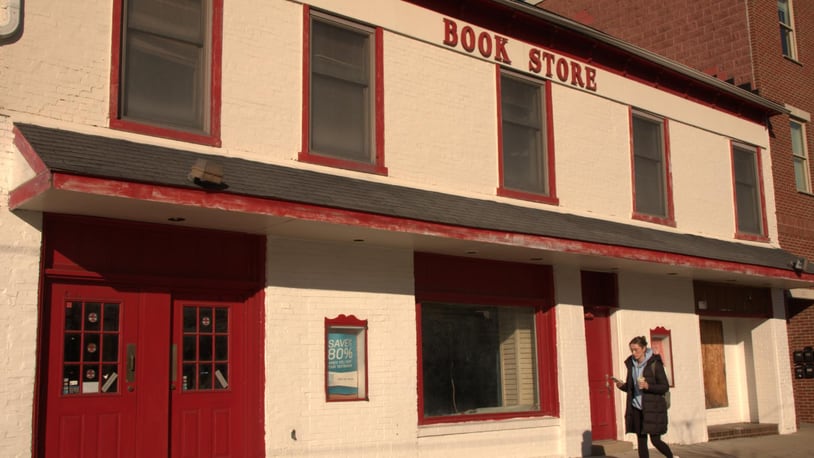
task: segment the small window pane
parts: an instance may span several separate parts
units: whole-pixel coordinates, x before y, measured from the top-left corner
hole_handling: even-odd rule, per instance
[[[182,370],[183,371],[182,378],[182,388],[184,391],[196,389],[196,364],[184,364]]]
[[[117,331],[119,324],[119,304],[113,303],[105,303],[104,306],[104,322],[103,329],[106,331]]]
[[[212,351],[212,335],[201,335],[199,338],[199,352],[198,361],[211,361],[213,356]]]
[[[85,336],[84,349],[84,361],[99,361],[101,352],[100,345],[100,336],[97,334],[89,334]]]
[[[186,306],[183,310],[183,332],[195,332],[197,329],[197,308],[195,307]]]
[[[84,327],[86,331],[95,331],[101,329],[101,304],[96,302],[89,302],[85,304],[85,322]]]
[[[118,346],[119,342],[118,338],[118,334],[107,334],[103,336],[102,349],[102,360],[104,361],[113,362],[118,361]]]
[[[183,361],[196,361],[197,357],[197,345],[196,347],[197,340],[195,335],[187,336],[185,335],[183,338]]]
[[[65,312],[65,330],[81,330],[82,322],[82,302],[74,301],[66,303]]]
[[[198,389],[212,389],[212,364],[200,364],[199,366]]]
[[[224,335],[220,335],[215,337],[215,360],[220,361],[224,361],[228,359],[228,336]]]
[[[64,337],[64,356],[63,360],[66,362],[79,362],[81,354],[81,334],[66,334]]]
[[[212,324],[213,312],[212,308],[204,308],[202,306],[199,310],[199,332],[212,332]]]
[[[118,367],[115,365],[105,365],[102,369],[102,375],[101,386],[100,391],[104,393],[114,393],[118,391]]]
[[[79,394],[79,382],[80,384],[79,365],[67,365],[67,364],[63,366],[63,381],[62,394]]]
[[[228,332],[228,309],[222,307],[215,309],[215,332]]]
[[[224,389],[228,388],[228,364],[215,364],[215,389]]]

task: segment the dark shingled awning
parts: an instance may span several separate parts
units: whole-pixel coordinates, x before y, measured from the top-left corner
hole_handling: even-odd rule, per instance
[[[719,261],[739,263],[791,271],[791,264],[799,257],[778,248],[727,241],[521,206],[381,183],[235,158],[205,154],[26,124],[15,124],[49,170],[79,175],[184,188],[201,189],[186,179],[191,166],[198,159],[215,160],[223,166],[228,188],[218,192],[273,199],[461,227],[531,235],[669,253]]]

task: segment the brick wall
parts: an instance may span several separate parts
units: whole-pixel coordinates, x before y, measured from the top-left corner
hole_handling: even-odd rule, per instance
[[[736,85],[751,81],[748,49],[749,45],[746,21],[742,0],[725,0],[714,2],[691,0],[682,0],[654,3],[634,0],[545,0],[539,5],[544,9],[557,13],[598,29],[609,34],[682,63],[686,63],[723,80],[733,78]]]
[[[25,212],[13,214],[8,211],[8,200],[9,186],[18,156],[12,144],[11,121],[0,113],[0,311],[0,365],[3,369],[4,383],[0,384],[0,456],[23,456],[31,449],[33,400],[35,379],[38,308],[39,259],[41,216]]]

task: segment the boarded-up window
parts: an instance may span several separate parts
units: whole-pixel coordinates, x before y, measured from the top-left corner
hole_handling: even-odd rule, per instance
[[[723,325],[722,321],[700,320],[700,327],[704,381],[706,408],[728,407],[728,403],[723,335]]]

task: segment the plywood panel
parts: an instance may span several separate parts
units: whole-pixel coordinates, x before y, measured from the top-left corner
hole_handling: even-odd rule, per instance
[[[706,320],[700,320],[700,327],[706,407],[708,409],[728,406],[723,335],[723,325],[722,321]]]

